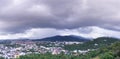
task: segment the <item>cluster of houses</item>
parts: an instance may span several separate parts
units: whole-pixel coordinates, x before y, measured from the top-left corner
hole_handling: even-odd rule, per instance
[[[65,50],[61,47],[57,47],[62,44],[60,43],[62,42],[58,43],[60,42],[55,43],[55,41],[54,44],[58,45],[56,46],[51,46],[47,47],[42,45],[37,45],[36,42],[15,42],[8,45],[11,45],[9,46],[8,46],[4,44],[0,44],[0,56],[5,58],[8,59],[14,58],[18,58],[23,55],[26,55],[34,53],[39,54],[44,54],[49,52],[50,53],[54,55],[57,55],[61,53],[62,51],[64,54],[68,54],[75,53],[73,54],[77,55],[77,53],[81,53],[84,54],[88,52],[90,50],[85,51],[77,50],[71,51]],[[75,44],[75,42],[69,42],[71,43],[66,42],[66,44]],[[49,43],[49,45],[53,44],[53,43]],[[14,46],[14,45],[18,45],[19,46]],[[78,42],[77,43],[78,45]]]

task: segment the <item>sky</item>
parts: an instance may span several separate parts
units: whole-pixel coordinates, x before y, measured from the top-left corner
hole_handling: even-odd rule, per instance
[[[96,38],[96,37],[107,36],[119,37],[120,35],[120,0],[73,0],[75,1],[71,0],[0,0],[0,39],[8,39],[27,38],[43,38],[58,35],[76,35],[80,36]],[[100,30],[96,32],[97,31],[95,29]],[[78,30],[81,29],[83,30]],[[102,32],[101,30],[102,28]],[[89,28],[91,29],[88,29]],[[92,33],[94,34],[91,34]]]

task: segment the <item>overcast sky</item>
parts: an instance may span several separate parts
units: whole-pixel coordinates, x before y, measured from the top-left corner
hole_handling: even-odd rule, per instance
[[[120,30],[120,0],[0,0],[0,37],[5,38],[10,38],[14,37],[14,35],[20,36],[19,38],[21,38],[21,36],[18,34],[21,34],[28,37],[28,35],[23,34],[27,32],[29,32],[34,29],[33,33],[34,32],[35,32],[37,37],[42,38],[48,36],[61,35],[57,33],[60,31],[69,30],[69,32],[73,30],[85,27],[91,27],[96,26],[96,27],[112,31],[117,32],[119,32]],[[83,32],[88,32],[88,30],[81,30],[83,34]],[[31,36],[29,37],[33,37],[35,36]],[[51,32],[52,30],[52,34]],[[108,32],[107,34],[109,34]],[[98,36],[100,36],[99,34]],[[44,34],[45,33],[47,34]]]

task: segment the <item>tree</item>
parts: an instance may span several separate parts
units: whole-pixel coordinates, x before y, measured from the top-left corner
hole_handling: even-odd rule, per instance
[[[104,53],[106,54],[102,54],[100,57],[100,59],[114,59],[114,56],[113,55],[109,53]]]

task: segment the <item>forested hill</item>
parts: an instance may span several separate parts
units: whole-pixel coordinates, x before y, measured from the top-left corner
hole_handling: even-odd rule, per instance
[[[67,50],[83,50],[92,49],[96,49],[101,47],[108,46],[115,42],[120,41],[119,39],[107,37],[101,37],[99,38],[94,39],[91,41],[89,41],[82,44],[76,44],[70,45],[66,45],[63,47]]]
[[[63,42],[64,41],[68,41],[66,42],[72,41],[85,42],[91,40],[83,37],[82,37],[71,35],[69,36],[59,36],[47,37],[47,38],[32,40],[35,41],[51,41],[52,42],[59,41]]]
[[[92,59],[120,59],[120,41],[118,42],[117,42],[111,45],[111,46],[100,48],[99,50],[95,51],[96,57]]]

